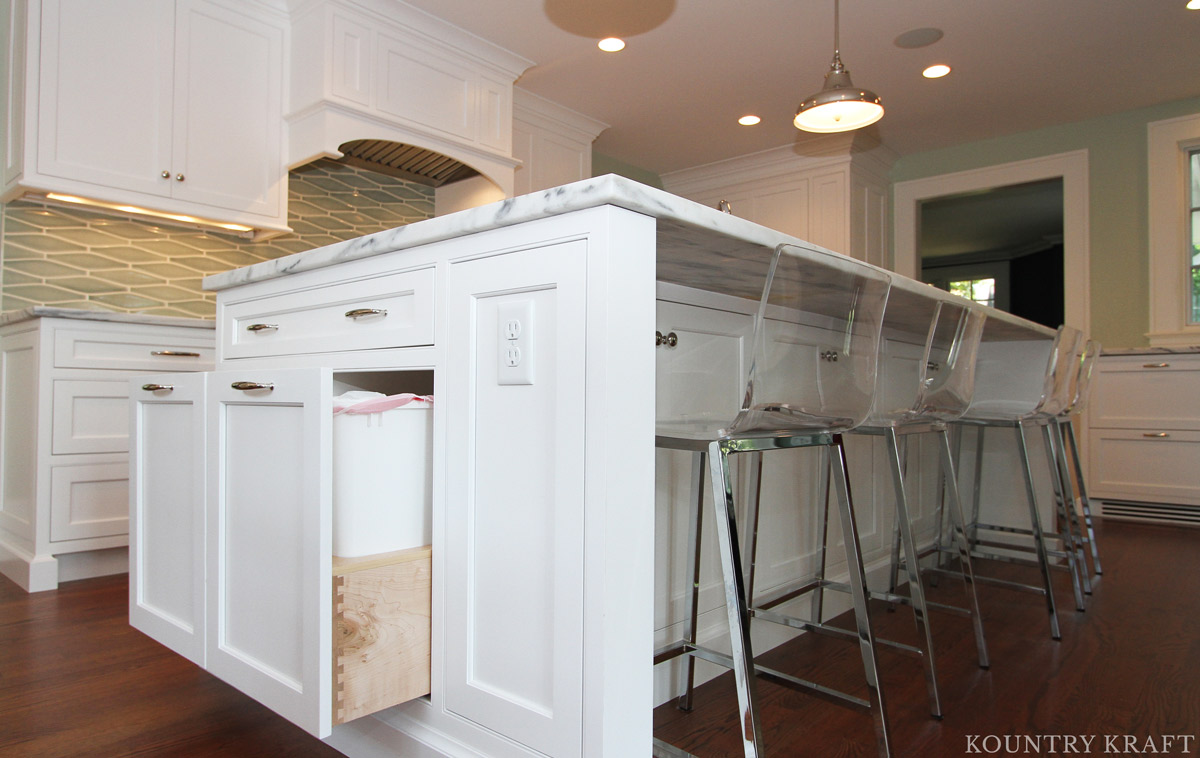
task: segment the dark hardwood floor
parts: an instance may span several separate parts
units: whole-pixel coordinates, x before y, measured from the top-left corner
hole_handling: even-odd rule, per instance
[[[1084,614],[1071,610],[1066,575],[1059,576],[1064,640],[1051,642],[1042,603],[1036,596],[985,586],[980,588],[992,658],[989,672],[977,668],[968,621],[940,614],[935,619],[936,650],[946,715],[940,723],[930,718],[918,661],[884,650],[881,661],[897,756],[961,756],[968,753],[967,735],[1099,735],[1090,754],[1103,755],[1103,734],[1133,735],[1142,740],[1173,734],[1200,735],[1200,530],[1109,522],[1100,535],[1106,572]],[[29,595],[0,578],[0,757],[16,758],[155,756],[326,757],[340,754],[127,626],[125,576],[64,583],[58,591]],[[870,717],[763,683],[765,736],[770,756],[875,756]],[[656,735],[706,758],[739,755],[732,684],[728,674],[698,689],[697,708],[687,715],[667,705],[655,713]],[[852,646],[810,635],[765,656],[775,667],[852,688],[862,671]],[[911,617],[903,610],[876,614],[877,627],[888,637],[913,641]],[[961,591],[948,581],[941,592]]]
[[[934,612],[935,653],[945,716],[941,722],[931,719],[919,660],[881,649],[884,688],[896,756],[931,758],[969,755],[972,745],[983,755],[983,736],[1096,735],[1088,753],[1076,742],[1080,755],[1125,755],[1125,735],[1135,736],[1139,752],[1148,753],[1146,738],[1164,755],[1162,735],[1190,735],[1190,754],[1198,754],[1200,731],[1200,530],[1109,521],[1098,534],[1104,573],[1083,614],[1075,611],[1067,573],[1055,572],[1063,640],[1051,640],[1044,602],[1039,596],[981,584],[979,594],[991,657],[990,671],[978,668],[969,620]],[[762,682],[762,724],[768,756],[876,756],[871,716]],[[655,711],[655,736],[706,758],[741,756],[732,676],[727,673],[698,690],[695,710],[685,714],[668,703]],[[784,671],[866,694],[856,647],[841,641],[806,635],[758,659]],[[916,632],[907,608],[889,613],[881,607],[872,615],[879,636],[916,643]],[[958,602],[962,584],[948,581],[935,591],[949,602]],[[976,569],[993,577],[1027,569],[990,563]],[[1043,742],[1041,751],[1016,752],[1023,755],[1064,755],[1063,747]],[[1118,752],[1106,752],[1105,735],[1118,735]],[[1184,755],[1179,739],[1166,754]]]

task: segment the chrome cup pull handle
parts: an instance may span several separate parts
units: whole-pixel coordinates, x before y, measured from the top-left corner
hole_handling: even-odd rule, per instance
[[[168,350],[152,350],[150,355],[157,356],[193,357],[200,357],[201,354],[197,352]]]
[[[278,324],[258,323],[255,324],[251,324],[246,327],[246,330],[251,332],[270,331],[278,330]]]
[[[263,383],[248,381],[236,381],[231,383],[231,387],[236,390],[245,391],[262,390],[273,391],[274,383]]]
[[[1142,436],[1146,438],[1169,438],[1169,434],[1165,432],[1159,432],[1157,433],[1144,433]]]
[[[344,317],[356,320],[363,317],[370,316],[376,316],[385,317],[388,310],[379,308],[358,308],[346,312]]]
[[[164,391],[169,392],[174,389],[173,385],[165,385],[149,383],[142,385],[142,390],[149,392],[153,392]]]
[[[1151,363],[1143,364],[1143,368],[1148,368],[1152,369],[1159,368],[1167,368],[1171,364],[1163,362],[1165,363]]]

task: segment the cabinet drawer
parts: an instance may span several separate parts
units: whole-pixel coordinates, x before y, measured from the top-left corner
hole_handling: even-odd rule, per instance
[[[1094,498],[1200,505],[1200,431],[1153,431],[1093,429],[1089,436],[1089,494]]]
[[[334,652],[335,674],[333,724],[340,724],[430,693],[431,547],[425,546],[381,555],[350,559],[334,558]]]
[[[214,363],[214,336],[204,330],[196,330],[197,336],[158,335],[152,332],[140,333],[116,330],[66,329],[56,329],[54,340],[54,367],[60,368],[139,370],[162,372],[195,371],[212,370]]]
[[[51,470],[50,503],[50,539],[54,542],[121,535],[128,533],[128,464],[123,461],[118,463],[107,463],[84,465],[55,465]]]
[[[1200,430],[1200,361],[1197,356],[1164,355],[1160,356],[1133,356],[1101,359],[1092,391],[1090,424],[1094,427],[1111,428]]]
[[[224,356],[232,358],[428,345],[433,344],[434,318],[433,288],[434,268],[419,270],[336,284],[230,304],[222,317]]]
[[[128,451],[129,397],[129,378],[123,375],[120,379],[106,380],[57,380],[53,381],[52,452],[56,455],[90,453],[119,453]]]

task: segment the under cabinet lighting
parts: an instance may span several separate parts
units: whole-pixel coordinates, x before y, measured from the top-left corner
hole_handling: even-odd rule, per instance
[[[598,42],[599,49],[606,52],[617,52],[621,50],[625,47],[624,41],[618,38],[611,37],[603,39]]]
[[[921,74],[926,78],[934,79],[943,77],[950,73],[951,69],[948,65],[942,64],[937,64],[927,67]]]
[[[49,203],[100,208],[121,213],[179,223],[184,225],[234,233],[248,237],[253,231],[253,227],[237,224],[214,221],[184,214],[178,214],[156,211],[132,205],[108,202],[77,196],[51,192],[41,195],[30,195],[30,199],[39,199]]]
[[[1188,0],[1190,1],[1186,4],[1186,8],[1192,10],[1200,10],[1200,0]]]
[[[745,126],[751,126],[759,124],[761,121],[760,117],[753,115],[746,115],[738,119],[738,123]]]

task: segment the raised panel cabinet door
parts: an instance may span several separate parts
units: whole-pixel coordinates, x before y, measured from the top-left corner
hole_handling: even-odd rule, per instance
[[[286,187],[286,173],[282,164],[282,32],[271,25],[203,0],[180,0],[177,7],[174,119],[174,149],[170,182],[175,199],[261,216],[279,217]]]
[[[444,709],[554,758],[580,756],[583,738],[584,602],[584,431],[587,240],[574,240],[451,265],[449,282],[448,367],[442,401],[448,412],[446,467],[444,590]]]
[[[205,564],[204,495],[205,433],[204,394],[206,374],[145,375],[129,382],[130,431],[129,490],[130,624],[160,643],[201,666],[205,664]]]
[[[207,539],[206,664],[210,672],[319,738],[330,735],[332,703],[332,486],[331,482],[332,376],[325,369],[243,370],[209,373],[207,392]]]
[[[154,195],[169,195],[171,182],[161,172],[171,172],[173,47],[174,4],[163,0],[44,0],[41,5],[41,38],[38,113],[37,173]]]

